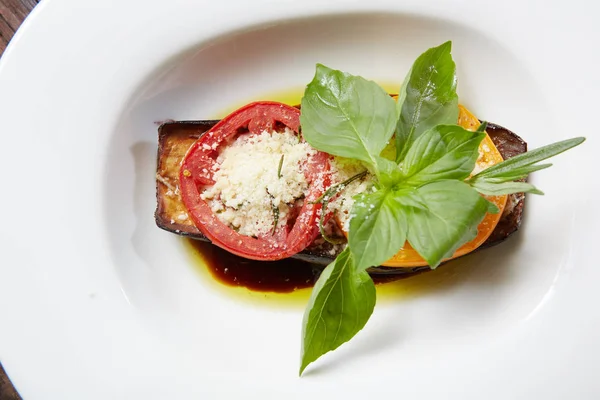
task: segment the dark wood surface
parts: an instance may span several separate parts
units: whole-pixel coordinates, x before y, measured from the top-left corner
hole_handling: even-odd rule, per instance
[[[25,18],[30,12],[39,2],[39,0],[0,0],[0,57],[13,35]],[[21,399],[11,383],[2,367],[0,358],[0,400],[17,400]]]

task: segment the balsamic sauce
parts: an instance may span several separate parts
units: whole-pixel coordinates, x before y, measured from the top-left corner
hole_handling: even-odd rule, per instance
[[[292,258],[276,261],[256,261],[239,257],[207,242],[191,239],[187,240],[195,252],[203,259],[207,269],[216,280],[225,285],[236,287],[244,287],[252,291],[259,292],[290,293],[296,290],[311,287],[315,284],[325,266],[298,260]],[[413,271],[399,268],[397,273],[370,273],[375,283],[380,284],[391,282],[410,277],[423,272],[423,270]]]

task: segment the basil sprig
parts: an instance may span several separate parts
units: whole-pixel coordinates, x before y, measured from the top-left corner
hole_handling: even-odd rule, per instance
[[[532,172],[547,168],[551,164],[535,164],[584,142],[584,138],[574,138],[537,149],[497,164],[469,178],[477,162],[479,145],[485,137],[485,123],[475,132],[468,131],[457,125],[458,111],[458,97],[456,93],[456,69],[450,53],[451,43],[447,42],[424,52],[414,63],[402,86],[397,104],[374,82],[317,64],[314,80],[308,84],[302,102],[301,126],[304,139],[316,149],[332,154],[361,161],[376,177],[376,191],[357,195],[352,209],[347,247],[324,271],[314,287],[304,318],[300,375],[310,363],[349,340],[364,327],[371,315],[376,301],[376,291],[366,269],[385,262],[401,249],[406,241],[434,268],[477,235],[477,227],[487,213],[497,213],[499,209],[480,194],[496,195],[523,192],[543,194],[530,183],[516,182]],[[395,133],[396,161],[383,157],[382,152]]]

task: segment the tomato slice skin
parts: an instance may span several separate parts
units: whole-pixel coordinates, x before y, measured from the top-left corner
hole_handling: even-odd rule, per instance
[[[318,221],[321,210],[321,204],[313,204],[330,185],[330,156],[320,151],[309,158],[303,166],[305,177],[310,184],[302,206],[295,221],[290,228],[287,223],[277,228],[273,234],[256,238],[240,234],[224,223],[215,215],[206,201],[201,198],[202,187],[214,184],[212,177],[213,169],[220,150],[231,143],[237,136],[245,134],[258,134],[266,130],[270,131],[287,127],[299,135],[300,121],[300,111],[296,108],[277,102],[255,102],[238,109],[223,119],[194,143],[183,160],[179,175],[182,200],[187,209],[192,220],[201,232],[214,244],[234,254],[250,259],[267,261],[287,258],[303,250],[314,241],[319,234]]]

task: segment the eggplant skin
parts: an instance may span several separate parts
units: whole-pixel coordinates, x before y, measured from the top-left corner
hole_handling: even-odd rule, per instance
[[[490,247],[499,243],[518,230],[521,224],[524,206],[525,193],[517,193],[508,196],[507,203],[503,214],[499,222],[492,233],[480,248]],[[492,124],[488,124],[487,131],[488,134],[505,160],[526,152],[527,150],[527,143],[517,135],[509,130],[498,125]]]
[[[206,120],[202,121],[179,121],[167,122],[158,127],[158,145],[156,183],[157,207],[155,213],[155,220],[158,227],[172,233],[186,237],[205,241],[209,241],[196,227],[188,216],[187,211],[179,196],[178,177],[180,165],[188,150],[197,139],[216,124],[219,120]],[[522,219],[525,197],[524,193],[508,195],[507,205],[499,222],[490,236],[479,249],[485,248],[499,244],[519,229]],[[487,132],[505,160],[527,151],[527,144],[519,136],[507,129],[498,125],[489,123],[487,128]],[[308,248],[292,257],[308,262],[325,265],[330,263],[343,250],[342,246],[334,246],[318,237]],[[399,269],[408,273],[429,269],[429,267],[413,267],[409,268],[387,267],[375,267],[370,272],[379,273],[399,273]]]

